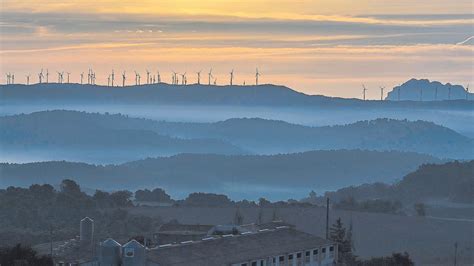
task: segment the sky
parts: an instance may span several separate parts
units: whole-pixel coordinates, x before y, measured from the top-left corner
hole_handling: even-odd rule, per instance
[[[201,0],[147,1],[80,0],[61,1],[51,0],[1,0],[0,5],[0,61],[1,83],[6,83],[6,73],[15,73],[17,83],[25,83],[27,74],[32,82],[37,82],[40,69],[49,69],[51,81],[57,81],[57,71],[70,72],[71,82],[80,82],[80,73],[92,68],[97,72],[97,83],[107,84],[107,77],[113,69],[116,73],[126,71],[129,85],[134,83],[133,71],[138,71],[145,78],[147,69],[155,76],[159,70],[163,81],[171,82],[171,71],[187,74],[189,84],[196,82],[198,70],[207,73],[211,68],[218,84],[229,84],[230,72],[234,69],[236,84],[254,84],[256,67],[261,72],[260,83],[282,84],[304,93],[343,97],[362,98],[362,84],[366,84],[368,98],[380,98],[379,86],[391,88],[413,78],[424,78],[465,85],[473,82],[474,20],[472,1],[424,0],[354,0]]]

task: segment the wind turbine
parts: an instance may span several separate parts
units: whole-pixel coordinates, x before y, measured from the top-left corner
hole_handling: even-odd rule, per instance
[[[173,71],[172,70],[173,75],[172,76],[172,83],[173,85],[177,85],[178,84],[178,80],[177,73]]]
[[[200,85],[200,79],[202,70],[198,71],[200,72],[196,72],[198,80],[197,78],[197,84]]]
[[[83,82],[84,73],[83,71],[80,75],[80,83],[82,86]]]
[[[161,78],[160,73],[161,72],[157,71],[157,79],[158,83],[161,83]]]
[[[49,83],[49,69],[47,69],[46,74],[46,83]],[[43,74],[42,75],[44,78]]]
[[[26,76],[27,84],[28,85],[29,85],[30,79],[31,74],[29,74]]]
[[[42,82],[42,80],[44,76],[43,73],[43,69],[40,70],[42,71],[38,74],[38,78],[40,85]]]
[[[110,86],[111,76],[112,75],[108,75],[107,80],[108,81],[107,86]]]
[[[14,84],[15,82],[15,76],[13,73],[11,76],[12,81],[11,79],[11,84]]]
[[[259,77],[261,74],[259,72],[258,68],[256,68],[256,75],[255,73],[256,80],[256,84],[258,87],[259,81]]]
[[[6,74],[7,78],[7,85],[11,83],[11,74],[9,73]]]
[[[122,75],[122,86],[125,87],[126,76],[126,72],[124,71]]]
[[[67,82],[69,85],[70,81],[70,75],[71,73],[70,72],[66,72],[67,74]]]
[[[114,86],[114,82],[115,78],[114,70],[112,70],[111,78],[111,82],[112,88]]]
[[[186,85],[186,72],[183,74],[181,74],[182,79],[182,83],[181,81],[182,85]]]
[[[469,96],[469,83],[466,87],[466,100],[468,100]]]
[[[58,70],[57,72],[58,76],[58,83],[61,84],[61,74]]]
[[[147,84],[148,84],[152,83],[150,81],[150,73],[148,69],[146,70],[147,76]]]
[[[215,78],[214,83],[214,85],[217,85],[217,78]]]
[[[381,91],[381,101],[383,101],[384,91],[385,87],[382,86],[380,87]]]
[[[232,71],[230,73],[230,84],[232,87],[233,83],[234,73],[234,69],[232,69]]]
[[[208,85],[211,85],[211,78],[213,78],[212,72],[212,68],[211,68],[208,74]]]
[[[365,102],[366,98],[366,92],[368,89],[364,86],[366,85],[362,84],[363,90],[363,99]]]

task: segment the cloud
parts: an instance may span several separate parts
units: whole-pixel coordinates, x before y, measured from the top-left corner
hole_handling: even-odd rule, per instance
[[[462,45],[469,44],[472,42],[470,41],[474,39],[474,36],[470,36],[470,37],[466,39],[463,41],[456,43],[456,45]]]

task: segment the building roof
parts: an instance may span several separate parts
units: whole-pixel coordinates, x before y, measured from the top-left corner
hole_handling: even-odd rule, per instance
[[[264,258],[270,256],[276,256],[293,252],[307,250],[326,245],[334,244],[334,242],[330,241],[299,231],[286,227],[273,230],[262,230],[256,233],[249,233],[242,235],[226,236],[188,243],[184,243],[177,245],[162,246],[154,249],[150,249],[148,253],[148,259],[153,262],[163,265],[171,265],[176,266],[193,265],[197,266],[206,265],[219,265],[242,262],[243,259],[248,260]]]
[[[201,233],[207,234],[207,233],[210,229],[214,227],[213,225],[192,225],[184,224],[170,223],[166,223],[168,224],[164,224],[159,228],[158,233],[175,234],[203,234]]]

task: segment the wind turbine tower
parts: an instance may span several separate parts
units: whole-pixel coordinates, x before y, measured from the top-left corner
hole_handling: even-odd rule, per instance
[[[70,81],[70,74],[72,73],[68,72],[67,73],[67,82],[69,85]]]
[[[126,72],[124,71],[122,74],[122,86],[125,87],[126,76]]]
[[[111,78],[111,82],[112,88],[114,86],[114,82],[115,78],[114,70],[112,70]]]
[[[26,77],[27,85],[29,85],[30,80],[30,76],[32,75],[28,74]]]
[[[212,72],[212,68],[211,68],[208,74],[208,85],[211,85],[211,78],[213,78]]]
[[[469,83],[466,87],[466,100],[470,99],[469,98]]]
[[[147,76],[147,85],[151,83],[150,78],[150,73],[148,69],[146,70]]]
[[[230,84],[232,87],[233,84],[234,72],[233,68],[232,71],[230,73]]]
[[[41,84],[44,76],[43,73],[43,69],[41,69],[41,71],[38,75],[38,79],[40,84]]]
[[[255,73],[256,80],[256,84],[258,87],[259,83],[259,77],[261,74],[259,72],[258,68],[256,68],[256,75]]]
[[[382,86],[380,87],[381,91],[381,101],[383,101],[384,91],[385,87]]]
[[[200,85],[200,81],[201,73],[202,70],[198,71],[200,72],[196,72],[197,76],[197,84]]]
[[[160,83],[161,83],[161,76],[159,71],[157,71],[157,82]]]
[[[49,69],[47,69],[46,74],[46,83],[49,83]],[[42,75],[44,78],[43,74]]]
[[[363,99],[365,102],[366,98],[366,91],[368,90],[365,86],[364,84],[362,85],[363,89]]]
[[[80,75],[80,83],[82,86],[83,82],[84,73],[83,71]]]

